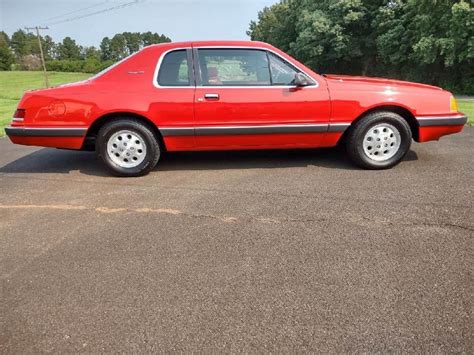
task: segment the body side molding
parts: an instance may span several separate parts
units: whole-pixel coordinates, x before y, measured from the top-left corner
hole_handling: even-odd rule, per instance
[[[351,125],[348,123],[332,123],[330,124],[323,123],[319,124],[293,124],[271,125],[253,125],[219,126],[207,126],[185,127],[164,127],[159,129],[161,133],[164,137],[169,136],[187,136],[194,135],[198,136],[221,135],[247,135],[270,134],[312,133],[343,132]]]

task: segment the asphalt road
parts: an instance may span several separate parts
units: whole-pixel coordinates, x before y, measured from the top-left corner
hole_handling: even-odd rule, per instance
[[[339,150],[190,153],[168,154],[156,170],[144,178],[126,179],[107,177],[92,153],[13,146],[6,138],[0,139],[0,255],[1,309],[0,353],[65,352],[221,351],[244,352],[270,351],[367,352],[472,352],[473,266],[474,128],[468,128],[461,134],[424,144],[414,144],[405,161],[389,171],[365,171],[352,167]]]

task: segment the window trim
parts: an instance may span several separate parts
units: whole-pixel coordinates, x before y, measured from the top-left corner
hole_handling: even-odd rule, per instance
[[[158,60],[154,73],[153,78],[153,86],[160,89],[165,88],[169,89],[172,88],[177,88],[181,89],[185,88],[189,88],[196,89],[196,82],[194,72],[194,62],[190,47],[182,47],[178,48],[173,48],[163,52]],[[168,86],[160,85],[158,81],[158,77],[161,66],[163,61],[167,54],[176,51],[182,51],[186,51],[188,66],[189,77],[190,81],[189,85],[183,86]]]
[[[221,46],[203,46],[193,47],[193,51],[195,56],[194,60],[196,73],[199,81],[195,84],[197,88],[215,88],[224,89],[228,88],[232,89],[239,88],[256,89],[287,88],[293,88],[297,86],[293,85],[272,85],[268,86],[264,85],[246,86],[217,85],[207,86],[202,85],[202,82],[199,64],[199,49],[231,49],[254,50],[259,50],[274,54],[276,56],[310,78],[314,83],[313,85],[302,87],[303,90],[304,88],[311,89],[315,89],[319,87],[319,82],[305,71],[298,66],[290,62],[285,58],[278,53],[269,48],[258,47],[236,46],[228,46],[225,45]],[[271,81],[271,75],[270,78]]]
[[[266,50],[248,47],[249,48],[208,48],[198,47],[195,52],[196,62],[196,71],[199,75],[199,83],[195,86],[202,88],[214,88],[231,87],[235,88],[236,87],[257,87],[259,88],[264,87],[273,86],[272,83],[271,74],[269,71],[269,81],[270,85],[266,84],[262,85],[244,85],[246,84],[238,85],[203,85],[201,66],[199,50],[201,49],[206,50],[210,49],[211,50],[253,50],[257,51],[262,52],[266,59],[269,66],[268,56],[268,52]]]
[[[292,63],[281,55],[270,48],[247,46],[232,46],[223,45],[219,46],[201,46],[179,47],[170,49],[163,52],[157,62],[153,77],[153,86],[159,89],[167,88],[184,89],[208,88],[225,89],[285,89],[297,87],[293,85],[247,86],[220,86],[216,85],[210,86],[202,86],[201,74],[199,68],[198,49],[233,49],[256,50],[262,50],[275,55],[297,69],[311,79],[315,83],[312,85],[303,87],[300,89],[314,89],[319,88],[319,82],[312,76],[298,66]],[[164,57],[171,51],[186,50],[188,54],[188,66],[191,65],[190,73],[191,77],[191,82],[189,86],[162,86],[158,84],[158,74]],[[189,60],[191,54],[191,63]]]
[[[269,67],[270,79],[273,87],[274,86],[282,86],[293,87],[296,85],[290,84],[273,84],[273,73],[271,67],[271,54],[275,56],[278,59],[282,60],[284,64],[291,68],[296,72],[302,73],[302,71],[297,67],[288,61],[282,58],[280,57],[282,56],[277,56],[267,51],[268,69]],[[307,75],[312,81],[313,79],[314,83],[307,86],[312,86],[316,85],[316,81],[305,73],[303,74]]]

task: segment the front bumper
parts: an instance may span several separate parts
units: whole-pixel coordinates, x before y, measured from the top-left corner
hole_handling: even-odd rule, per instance
[[[467,122],[467,116],[463,114],[458,114],[451,116],[420,116],[416,117],[419,127],[417,142],[423,142],[437,140],[443,136],[461,132]]]
[[[416,118],[418,122],[420,127],[437,126],[454,126],[465,125],[467,122],[467,115],[456,115],[454,116],[417,116]]]

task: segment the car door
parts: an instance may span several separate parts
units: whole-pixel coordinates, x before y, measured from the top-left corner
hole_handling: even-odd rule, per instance
[[[192,59],[192,50],[190,46],[189,48],[172,48],[161,53],[158,62],[154,75],[152,96],[150,101],[149,112],[154,122],[159,128],[164,140],[167,149],[171,151],[178,150],[191,150],[195,148],[194,135],[194,99],[195,83]]]
[[[248,47],[239,48],[229,47],[199,47],[193,49],[195,70],[197,83],[195,94],[195,141],[197,149],[228,148],[258,148],[319,146],[327,131],[330,112],[329,94],[325,86],[308,76],[311,85],[304,87],[296,87],[293,82],[296,74],[302,71],[275,52],[264,49]]]

